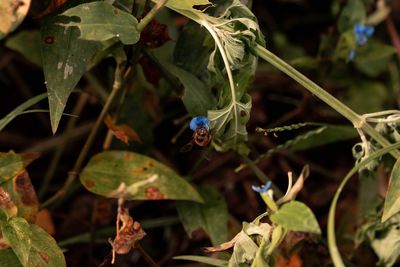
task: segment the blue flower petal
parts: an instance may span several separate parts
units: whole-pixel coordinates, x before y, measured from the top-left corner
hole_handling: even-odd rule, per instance
[[[265,193],[270,187],[272,183],[271,181],[268,181],[266,184],[260,187],[252,185],[252,190],[259,193]]]
[[[198,128],[200,127],[204,127],[208,129],[206,130],[209,130],[210,120],[208,118],[201,116],[196,116],[198,117],[193,117],[191,121],[190,122],[190,129],[194,131]]]
[[[353,30],[354,32],[357,44],[362,45],[363,45],[367,42],[368,38],[372,36],[374,32],[374,27],[372,26],[368,26],[361,23],[356,23],[354,26]]]

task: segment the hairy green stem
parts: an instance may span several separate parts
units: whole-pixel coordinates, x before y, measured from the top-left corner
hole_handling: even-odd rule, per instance
[[[162,7],[166,4],[168,0],[159,0],[154,6],[146,15],[138,24],[136,27],[139,32],[140,32],[151,22]]]
[[[121,68],[118,64],[115,73],[115,78],[112,90],[108,97],[106,102],[102,109],[100,114],[95,123],[78,157],[72,170],[68,174],[68,176],[64,184],[61,189],[56,192],[55,194],[42,204],[42,207],[46,207],[53,203],[60,198],[64,196],[77,177],[81,169],[85,159],[97,134],[110,107],[112,103],[115,96],[121,87],[122,83],[122,72]]]
[[[343,103],[316,84],[291,66],[281,59],[262,46],[258,45],[254,47],[254,53],[274,66],[295,80],[309,91],[327,104],[350,121],[351,121],[355,128],[360,129],[367,134],[376,141],[383,147],[389,146],[391,144],[372,127],[367,123],[363,117],[355,112]],[[393,150],[389,153],[396,158],[400,157],[400,152],[397,150]]]
[[[342,181],[340,185],[335,194],[330,207],[328,218],[327,231],[327,235],[329,250],[333,263],[335,267],[345,267],[345,266],[339,252],[336,241],[335,234],[335,213],[338,200],[341,192],[348,181],[353,175],[357,173],[358,170],[372,161],[381,156],[391,151],[396,150],[400,148],[400,142],[395,144],[389,145],[384,148],[377,151],[373,153],[367,158],[352,168],[350,171]]]

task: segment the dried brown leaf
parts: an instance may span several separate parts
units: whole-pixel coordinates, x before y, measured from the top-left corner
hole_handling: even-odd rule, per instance
[[[123,124],[119,125],[115,125],[111,117],[108,114],[104,120],[104,122],[108,128],[115,136],[117,138],[126,144],[129,144],[130,139],[132,141],[141,142],[140,138],[136,131],[135,131],[127,125]]]

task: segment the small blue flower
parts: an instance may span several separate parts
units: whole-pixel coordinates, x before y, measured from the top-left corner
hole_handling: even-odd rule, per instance
[[[273,182],[269,181],[264,185],[263,185],[260,187],[252,185],[252,190],[259,193],[265,193],[270,187],[272,183]]]
[[[374,31],[374,27],[370,26],[367,26],[361,23],[356,23],[354,26],[353,30],[354,32],[357,44],[362,45],[366,44],[366,43],[371,36],[373,35]]]
[[[208,118],[201,116],[196,116],[198,117],[193,117],[191,121],[190,122],[190,129],[193,131],[200,127],[204,127],[208,130],[209,130],[210,120]]]

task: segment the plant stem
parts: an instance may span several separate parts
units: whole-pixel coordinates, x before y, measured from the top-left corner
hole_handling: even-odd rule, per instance
[[[167,2],[169,0],[159,0],[154,6],[138,24],[137,23],[136,29],[140,32],[147,26],[159,11]]]
[[[68,174],[68,176],[64,184],[61,189],[56,192],[55,194],[42,204],[42,207],[47,207],[55,201],[64,196],[77,177],[81,169],[85,159],[94,140],[103,122],[104,118],[108,111],[111,105],[116,94],[121,87],[122,83],[122,73],[121,66],[117,65],[115,73],[115,78],[112,90],[108,97],[106,102],[89,135],[77,159],[73,168]]]
[[[341,192],[348,181],[353,175],[357,173],[358,170],[372,161],[391,151],[397,150],[400,146],[400,142],[395,144],[389,145],[373,153],[367,158],[352,168],[350,171],[342,181],[340,185],[335,194],[331,204],[328,217],[327,232],[328,245],[330,254],[335,267],[345,267],[345,266],[339,252],[336,241],[335,234],[335,216],[336,206]]]
[[[71,117],[68,121],[65,132],[65,136],[60,142],[50,164],[40,188],[38,192],[38,196],[41,197],[46,193],[49,185],[53,177],[58,166],[58,164],[63,154],[68,142],[69,142],[76,123],[77,119],[76,117]],[[85,106],[88,99],[89,95],[85,93],[81,93],[79,97],[77,102],[72,112],[73,115],[79,115]]]
[[[254,47],[254,53],[274,66],[295,80],[309,91],[331,107],[350,121],[351,121],[355,128],[360,129],[367,134],[376,141],[383,147],[390,145],[390,143],[372,127],[367,123],[363,117],[355,112],[343,103],[316,84],[291,66],[281,59],[262,46],[258,45]],[[390,152],[396,159],[400,157],[400,153],[398,150],[394,150]]]

